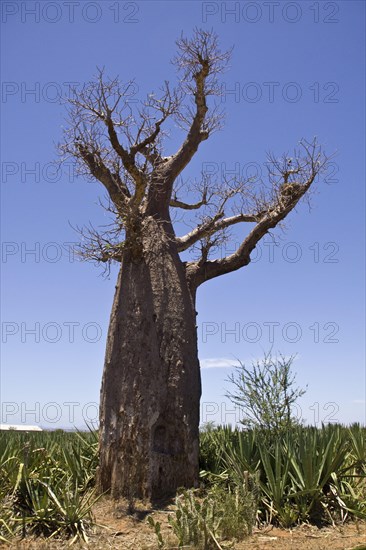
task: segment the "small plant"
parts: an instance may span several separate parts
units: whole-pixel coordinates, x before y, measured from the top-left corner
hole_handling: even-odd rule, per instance
[[[149,525],[151,526],[155,533],[158,541],[158,547],[159,549],[163,549],[165,545],[161,532],[161,526],[160,522],[154,520],[152,516],[148,516],[147,520],[148,520]]]
[[[236,368],[236,373],[230,375],[228,379],[235,387],[234,392],[228,392],[227,396],[233,403],[241,408],[245,416],[241,421],[244,426],[251,429],[258,428],[272,441],[276,441],[280,437],[288,433],[291,428],[298,424],[298,420],[293,416],[292,411],[293,406],[306,390],[295,387],[295,376],[291,372],[291,367],[294,360],[294,355],[287,359],[281,355],[275,358],[268,352],[262,360],[252,364],[251,370],[240,362],[240,366]]]
[[[168,520],[177,539],[180,547],[189,544],[193,544],[201,549],[207,550],[219,547],[215,534],[217,534],[221,519],[217,509],[217,504],[216,500],[207,496],[201,500],[198,499],[194,491],[190,490],[177,497],[176,502],[177,508],[175,512],[175,516],[168,516]]]
[[[202,550],[209,550],[222,549],[223,540],[235,539],[239,540],[250,534],[255,517],[255,508],[252,495],[243,488],[237,488],[233,489],[214,486],[202,498],[196,490],[187,490],[176,497],[176,509],[173,515],[168,515],[168,520],[174,534],[177,539],[179,548],[192,545],[196,548]],[[167,548],[162,536],[160,522],[155,522],[151,516],[147,520],[155,532],[159,548]]]

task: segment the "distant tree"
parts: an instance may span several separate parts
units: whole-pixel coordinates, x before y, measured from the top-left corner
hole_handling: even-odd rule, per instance
[[[95,80],[86,84],[69,99],[70,121],[61,150],[65,158],[73,158],[81,174],[91,175],[103,185],[107,193],[107,209],[114,219],[113,224],[101,231],[90,228],[83,231],[83,258],[109,265],[113,261],[121,263],[110,320],[101,393],[100,416],[100,463],[98,473],[98,485],[101,492],[110,489],[113,496],[157,497],[174,493],[177,487],[195,485],[198,479],[200,372],[197,348],[196,311],[196,294],[199,286],[213,278],[232,272],[250,263],[250,255],[262,238],[285,219],[309,190],[318,174],[325,169],[326,159],[316,141],[303,141],[290,162],[289,156],[269,157],[268,180],[263,183],[234,178],[215,181],[205,175],[196,184],[188,183],[185,189],[192,202],[183,197],[182,172],[197,153],[199,146],[222,126],[222,115],[215,100],[221,93],[219,78],[231,54],[221,51],[215,33],[196,29],[191,40],[183,37],[177,41],[178,53],[174,62],[181,77],[175,89],[166,81],[159,94],[152,93],[138,104],[131,102],[131,83],[123,84],[116,79],[108,79],[101,70]],[[238,224],[249,224],[249,231],[235,252],[223,258],[214,258],[213,254],[227,237],[228,230]],[[196,226],[184,236],[176,236],[173,222],[176,209],[197,214]],[[185,134],[180,146],[173,154],[164,157],[163,148],[167,128],[173,131],[178,125]],[[193,249],[197,255],[189,260],[181,258],[181,254]]]
[[[252,363],[251,369],[241,362],[233,374],[229,375],[228,379],[233,385],[235,389],[227,393],[227,397],[237,406],[241,409],[244,415],[240,422],[247,428],[257,428],[266,430],[270,433],[273,440],[287,432],[293,426],[299,423],[298,417],[293,415],[293,409],[299,398],[305,394],[306,390],[295,386],[295,376],[291,371],[294,356],[287,358],[283,356],[274,357],[269,353],[262,359]]]

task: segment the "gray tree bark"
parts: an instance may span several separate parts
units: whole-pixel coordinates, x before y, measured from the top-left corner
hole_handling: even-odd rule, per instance
[[[100,492],[110,490],[114,497],[124,496],[157,499],[174,494],[178,486],[195,486],[198,481],[198,446],[199,406],[201,387],[197,345],[195,301],[187,282],[184,265],[179,258],[170,223],[158,221],[149,215],[141,223],[141,251],[125,250],[116,288],[109,329],[101,393],[100,422],[100,462],[98,482]]]

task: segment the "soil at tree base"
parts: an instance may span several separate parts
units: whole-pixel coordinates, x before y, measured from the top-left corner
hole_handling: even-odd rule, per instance
[[[123,501],[116,502],[106,498],[96,504],[94,510],[96,522],[100,525],[89,537],[89,544],[83,543],[76,543],[72,547],[94,550],[116,549],[127,550],[158,550],[156,537],[147,523],[146,518],[149,514],[153,514],[154,519],[161,522],[163,538],[174,546],[174,540],[167,521],[168,513],[173,511],[173,506],[169,506],[163,511],[153,511],[140,503],[136,504],[134,514],[127,514],[128,503]],[[318,528],[314,526],[304,525],[291,529],[280,529],[269,526],[254,530],[253,535],[242,541],[235,543],[232,548],[236,550],[244,550],[248,549],[259,550],[273,549],[282,550],[366,550],[366,521],[348,523],[331,527]],[[29,550],[64,549],[68,543],[64,540],[45,541],[40,539],[30,540],[18,541],[14,544],[14,548]]]

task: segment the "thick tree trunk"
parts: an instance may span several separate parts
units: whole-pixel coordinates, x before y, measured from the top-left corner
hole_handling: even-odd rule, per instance
[[[100,491],[111,490],[112,496],[158,499],[173,494],[179,486],[194,486],[198,479],[198,447],[199,403],[201,391],[197,344],[195,303],[187,284],[184,268],[170,235],[171,227],[169,223],[158,222],[150,215],[141,224],[140,253],[135,253],[128,244],[124,253],[111,315],[101,393],[100,422],[100,464],[98,472],[98,486]]]

